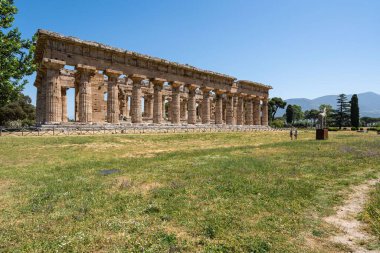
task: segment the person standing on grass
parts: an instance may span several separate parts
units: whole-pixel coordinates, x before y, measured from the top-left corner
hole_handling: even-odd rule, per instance
[[[290,137],[292,141],[293,139],[293,128],[291,128],[290,131]]]
[[[294,137],[296,141],[298,136],[298,131],[296,128],[294,131]]]

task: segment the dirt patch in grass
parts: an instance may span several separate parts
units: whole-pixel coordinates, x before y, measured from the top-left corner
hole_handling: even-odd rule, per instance
[[[324,219],[328,223],[338,228],[340,231],[329,239],[333,242],[339,244],[351,249],[352,252],[375,252],[367,249],[365,246],[368,242],[376,240],[376,238],[365,231],[365,224],[358,220],[358,216],[363,210],[365,205],[368,200],[368,195],[371,188],[380,181],[379,179],[373,179],[354,187],[350,190],[352,192],[342,205],[337,208],[337,213]]]
[[[143,182],[141,183],[134,181],[128,177],[123,176],[115,179],[112,189],[115,190],[128,190],[135,193],[139,193],[143,195],[147,194],[153,190],[161,188],[165,185],[162,184],[157,182]]]

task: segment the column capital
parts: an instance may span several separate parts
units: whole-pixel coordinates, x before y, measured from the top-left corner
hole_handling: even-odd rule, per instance
[[[75,68],[76,68],[77,71],[83,72],[87,72],[92,73],[96,72],[96,67],[85,65],[81,64],[77,64]]]
[[[128,78],[132,79],[133,82],[140,82],[147,79],[147,77],[143,75],[133,74],[131,75],[129,75]]]
[[[186,88],[187,87],[189,91],[194,90],[195,90],[199,87],[197,85],[193,84],[186,84]]]
[[[177,88],[185,84],[185,83],[177,81],[170,81],[169,83],[172,87]]]
[[[164,83],[168,81],[166,79],[158,78],[151,78],[150,80],[154,85],[158,85],[163,86]]]
[[[225,91],[227,90],[221,89],[216,89],[215,92],[217,95],[221,95],[227,92]]]
[[[201,91],[205,93],[207,92],[211,92],[209,91],[213,90],[213,88],[205,86],[203,86],[199,89],[203,90]]]
[[[119,76],[123,74],[123,72],[121,71],[119,71],[111,69],[106,69],[105,71],[105,75],[107,75],[109,77],[114,77],[118,78]]]
[[[66,65],[66,62],[64,61],[53,59],[47,58],[43,58],[42,65],[47,68],[52,69],[60,70],[61,69]]]

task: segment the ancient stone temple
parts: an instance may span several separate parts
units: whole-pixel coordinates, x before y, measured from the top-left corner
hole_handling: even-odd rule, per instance
[[[87,124],[102,123],[122,124],[125,122],[137,124],[148,123],[161,124],[165,123],[182,124],[268,125],[268,94],[271,87],[260,83],[238,80],[234,77],[173,62],[92,42],[84,41],[74,38],[39,29],[36,50],[35,61],[38,67],[35,85],[37,89],[37,122],[41,124],[63,124],[68,121],[67,108],[67,89],[75,89],[75,121]]]

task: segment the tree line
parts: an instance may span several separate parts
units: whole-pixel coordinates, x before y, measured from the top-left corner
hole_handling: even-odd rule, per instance
[[[341,129],[344,127],[351,127],[358,128],[361,126],[377,126],[380,122],[380,118],[360,117],[359,103],[357,94],[354,94],[349,101],[345,94],[340,94],[337,98],[336,110],[332,105],[326,104],[320,105],[318,109],[307,110],[303,111],[300,105],[293,104],[289,104],[281,98],[277,97],[270,99],[269,106],[270,124],[274,127],[294,126],[305,127],[315,127],[318,121],[319,113],[323,111],[326,107],[327,121],[327,125],[331,127],[337,127]],[[285,114],[279,117],[275,117],[278,109],[285,109]]]

